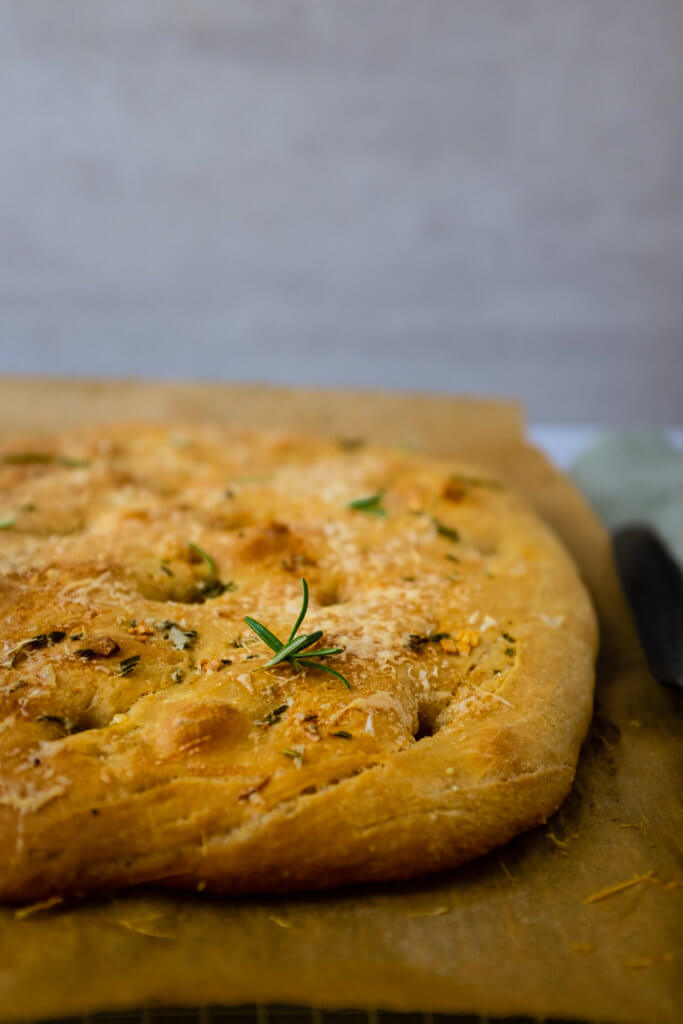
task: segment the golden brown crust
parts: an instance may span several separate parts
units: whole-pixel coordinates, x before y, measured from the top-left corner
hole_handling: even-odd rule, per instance
[[[568,793],[591,710],[597,631],[590,600],[562,546],[519,499],[485,473],[412,454],[288,435],[237,435],[211,428],[126,425],[30,441],[3,442],[0,460],[0,612],[0,899],[37,899],[57,893],[82,893],[147,881],[222,891],[281,890],[410,877],[471,859],[548,817]],[[300,605],[302,575],[312,590],[305,630],[322,629],[324,645],[345,648],[325,663],[347,676],[352,688],[316,669],[263,668],[271,653],[242,620],[250,614],[286,640]],[[369,508],[348,508],[349,501],[381,494]]]

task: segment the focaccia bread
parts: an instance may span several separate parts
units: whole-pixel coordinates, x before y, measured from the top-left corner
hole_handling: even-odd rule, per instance
[[[410,877],[457,865],[546,820],[568,793],[591,712],[597,631],[590,599],[561,543],[522,501],[488,473],[402,451],[383,450],[352,440],[335,441],[279,434],[237,434],[215,427],[125,425],[0,443],[0,899],[19,900],[75,895],[146,882],[221,892],[282,891]],[[285,646],[291,635],[309,638],[288,655],[273,637]],[[311,598],[302,610],[304,578]]]

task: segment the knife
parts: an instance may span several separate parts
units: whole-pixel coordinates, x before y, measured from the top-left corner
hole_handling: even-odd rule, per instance
[[[640,640],[653,676],[661,683],[683,692],[683,572],[668,549],[652,528],[639,524],[629,524],[617,529],[612,536],[613,549],[620,579],[634,617]]]

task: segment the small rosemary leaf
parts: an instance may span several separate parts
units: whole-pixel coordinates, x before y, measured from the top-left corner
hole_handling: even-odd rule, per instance
[[[359,511],[381,517],[385,517],[387,513],[382,504],[383,492],[377,492],[375,494],[360,498],[347,503],[347,508],[355,511]]]
[[[266,667],[273,667],[285,659],[289,658],[317,641],[322,635],[322,631],[316,631],[315,633],[297,638],[284,646],[263,666]]]
[[[303,593],[302,602],[302,606],[288,638],[288,642],[292,641],[295,637],[298,630],[307,612],[309,601],[309,590],[307,582],[305,578],[301,579]]]
[[[455,529],[444,524],[435,518],[433,522],[438,534],[451,541],[456,542],[461,540],[459,532]]]
[[[301,751],[293,749],[287,749],[283,751],[284,755],[292,759],[303,759],[303,754]]]
[[[256,620],[249,616],[245,616],[244,621],[261,640],[274,651],[277,652],[284,646],[280,640],[264,626]]]
[[[336,677],[345,685],[348,690],[352,689],[347,679],[339,672],[321,663],[313,662],[310,661],[305,664],[305,667],[317,668]]]
[[[346,648],[340,647],[335,648],[319,649],[296,655],[297,659],[304,659],[312,657],[327,657],[343,653]]]
[[[191,552],[199,557],[205,564],[211,576],[217,576],[218,574],[216,563],[212,557],[202,548],[194,542],[188,542],[188,548]]]
[[[15,517],[8,517],[0,520],[0,530],[8,529],[15,525],[16,520]]]
[[[339,730],[331,734],[332,736],[349,740],[353,738],[351,733],[344,730]]]

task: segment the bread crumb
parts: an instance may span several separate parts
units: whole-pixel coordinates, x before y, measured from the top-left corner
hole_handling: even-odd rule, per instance
[[[59,896],[55,896],[36,902],[20,908],[15,911],[14,915],[17,920],[22,920],[34,914],[51,908],[63,902],[63,897]]]
[[[477,647],[480,642],[480,635],[478,631],[473,629],[463,629],[458,632],[455,637],[446,637],[440,641],[440,648],[447,653],[468,656],[473,648]]]
[[[655,870],[653,869],[641,875],[636,875],[631,879],[616,884],[594,893],[583,899],[583,904],[590,904],[601,901],[651,879],[655,874]]]
[[[439,916],[449,913],[451,908],[448,906],[443,905],[430,910],[409,913],[406,915],[410,918],[419,918]]]
[[[134,626],[130,627],[128,631],[131,634],[138,636],[154,636],[154,629],[146,623],[139,623]]]
[[[267,918],[280,927],[285,928],[292,928],[291,922],[290,922],[278,916],[270,914]]]

